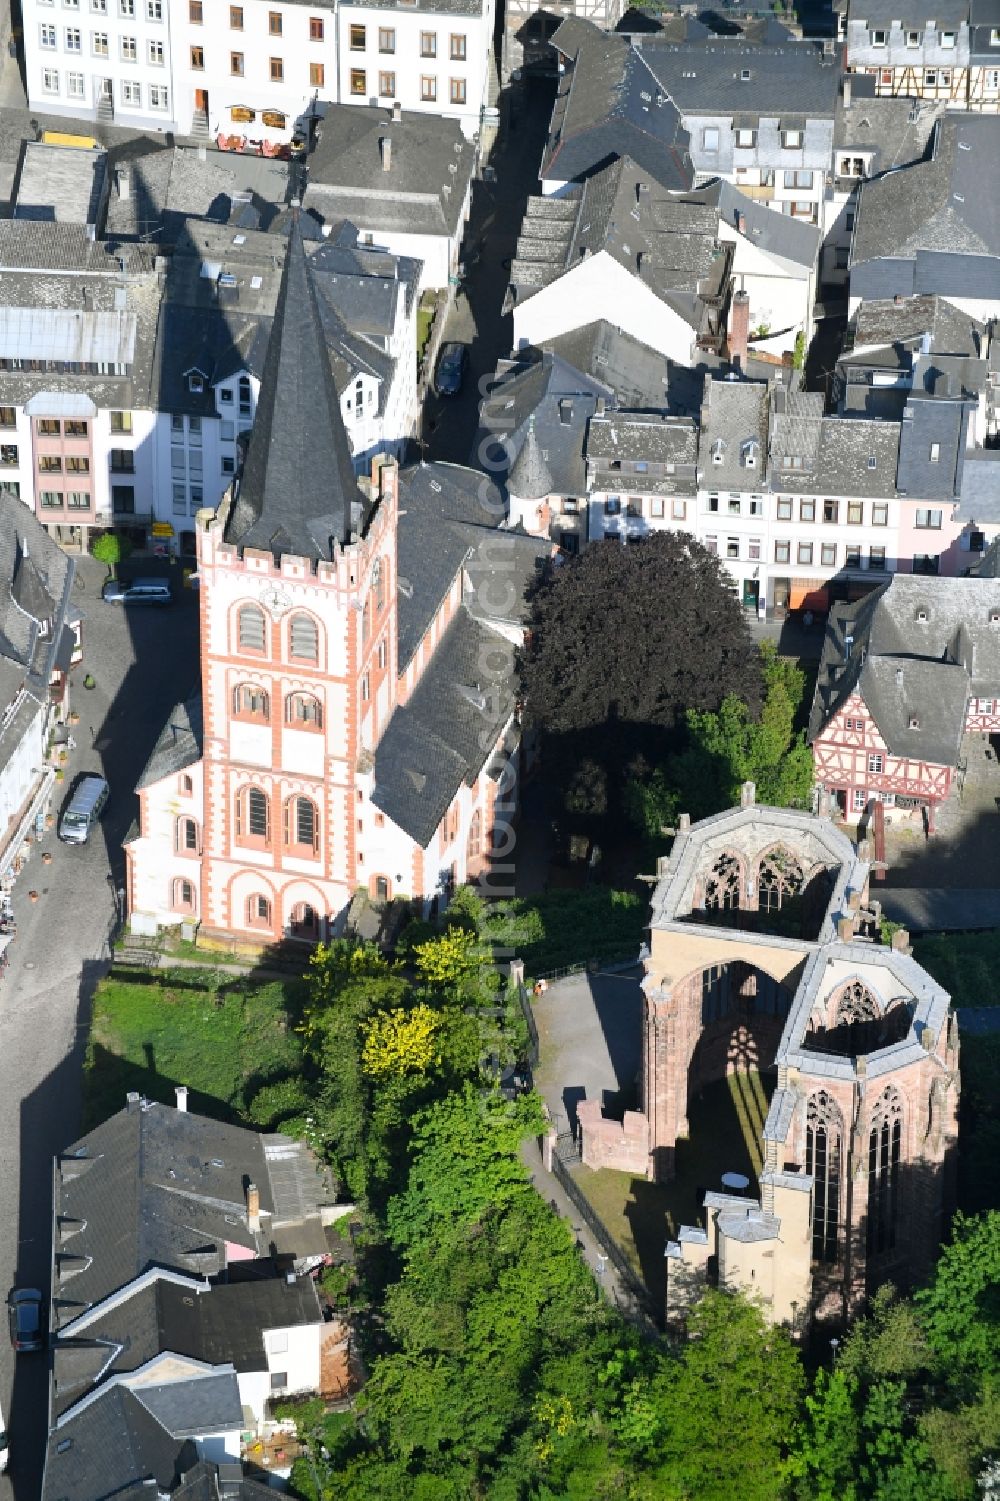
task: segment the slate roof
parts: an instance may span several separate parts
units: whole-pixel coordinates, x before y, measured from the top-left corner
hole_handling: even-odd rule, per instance
[[[954,518],[964,523],[995,524],[1000,523],[1000,452],[994,449],[974,449],[965,453],[961,476],[960,502],[954,513]]]
[[[766,477],[768,412],[768,386],[762,382],[716,381],[706,376],[699,448],[699,464],[705,485],[712,488],[735,490],[764,490]],[[746,464],[746,444],[756,444],[756,466]],[[718,453],[722,462],[715,461]]]
[[[1000,152],[1000,116],[947,114],[935,126],[931,158],[863,183],[860,193],[852,254],[852,265],[882,257],[915,261],[921,252],[939,252],[962,262],[971,257],[1000,257],[1000,207],[994,195],[981,190]],[[955,295],[971,295],[961,282],[956,280]],[[943,288],[914,286],[913,290],[939,290]]]
[[[206,1461],[199,1461],[193,1468],[183,1474],[181,1485],[172,1493],[171,1501],[274,1501],[274,1490],[265,1483],[260,1483],[244,1474],[241,1464],[212,1464]]]
[[[102,149],[70,148],[29,140],[24,145],[13,216],[17,221],[30,220],[100,226],[104,199],[107,193],[107,153]]]
[[[851,77],[851,102],[847,106],[839,99],[835,122],[834,149],[839,152],[855,148],[871,154],[871,176],[922,160],[928,152],[935,123],[946,111],[946,101],[920,100],[907,96],[892,97],[875,95],[875,79],[855,72]]]
[[[540,173],[543,180],[576,181],[618,156],[627,155],[668,187],[680,189],[690,188],[695,176],[688,149],[690,141],[677,110],[652,74],[642,55],[623,38],[598,32],[587,36],[560,82]],[[552,44],[561,50],[569,33],[566,21],[555,32]]]
[[[927,398],[914,393],[906,404],[901,422],[896,481],[897,493],[919,498],[951,500],[959,494],[970,411],[970,404],[964,401]],[[938,457],[932,460],[931,455],[936,452]]]
[[[397,584],[398,662],[400,674],[410,663],[452,583],[481,536],[492,534],[504,516],[504,501],[499,490],[482,471],[447,463],[419,464],[399,472],[399,514],[397,536]]]
[[[801,219],[775,211],[764,203],[750,198],[733,185],[720,178],[717,182],[699,190],[697,196],[707,203],[714,203],[717,207],[719,218],[731,227],[744,226],[739,231],[754,247],[810,271],[816,264],[821,237],[819,228]]]
[[[771,403],[770,456],[772,486],[783,485],[783,476],[792,467],[783,463],[785,458],[801,461],[795,468],[807,474],[815,474],[820,449],[824,400],[822,393],[788,390],[780,386],[774,390]]]
[[[407,704],[396,709],[375,752],[373,803],[422,848],[429,843],[461,784],[471,785],[489,759],[496,742],[514,714],[514,650],[511,643],[474,617],[463,603],[451,621]]]
[[[705,41],[676,44],[653,37],[642,41],[643,58],[683,116],[696,115],[722,116],[739,115],[750,117],[800,115],[810,119],[833,118],[839,93],[841,71],[839,56],[824,54],[821,43],[788,39],[781,45],[714,36]]]
[[[538,361],[511,365],[500,373],[480,407],[480,432],[495,436],[498,460],[503,452],[507,462],[506,489],[518,499],[540,499],[548,495],[582,496],[587,491],[583,449],[588,423],[601,401],[614,399],[609,386],[571,367],[559,356],[546,352]]]
[[[47,702],[50,678],[61,655],[66,619],[72,608],[71,593],[76,564],[61,551],[23,501],[4,495],[0,497],[0,765],[6,765],[41,706]]]
[[[331,104],[319,128],[316,147],[308,160],[308,183],[302,204],[321,214],[326,221],[348,219],[363,229],[452,237],[458,232],[462,208],[475,163],[475,146],[464,137],[458,120],[426,113],[402,111],[400,120],[394,122],[391,110]],[[379,141],[383,136],[391,140],[391,166],[384,171]]]
[[[687,367],[673,366],[663,355],[622,332],[608,320],[601,319],[545,342],[544,348],[560,358],[569,366],[610,388],[620,406],[634,410],[659,410],[671,402],[669,380],[672,370],[687,374]],[[700,381],[694,394],[695,409],[700,403]]]
[[[182,771],[201,759],[203,747],[203,715],[201,695],[192,698],[175,706],[160,735],[141,774],[135,790],[140,791]]]
[[[199,1457],[192,1437],[171,1433],[143,1400],[145,1393],[115,1384],[76,1414],[68,1414],[62,1426],[51,1431],[47,1444],[42,1501],[93,1501],[98,1498],[131,1494],[130,1487],[137,1489],[153,1478],[163,1494],[170,1490],[182,1471],[191,1469]],[[235,1410],[239,1413],[238,1392]]]
[[[794,493],[816,493],[817,483],[814,474],[821,479],[824,492],[830,495],[881,498],[894,495],[900,433],[900,422],[873,420],[857,417],[824,416],[821,421],[819,443],[813,472],[800,473],[773,466],[771,473],[771,489]]]
[[[995,697],[1000,689],[1000,625],[991,623],[991,615],[1000,616],[1000,582],[994,579],[929,577],[896,573],[886,584],[855,604],[835,606],[829,618],[808,731],[813,741],[855,688],[861,694],[891,753],[949,766],[957,765],[969,694]]]
[[[154,1103],[131,1103],[60,1156],[55,1172],[55,1267],[52,1328],[62,1327],[154,1265],[197,1276],[213,1276],[225,1267],[225,1242],[244,1246],[252,1255],[266,1255],[273,1243],[279,1254],[301,1255],[304,1236],[316,1255],[326,1251],[318,1205],[325,1192],[323,1182],[310,1165],[314,1187],[312,1203],[305,1209],[286,1206],[274,1183],[268,1153],[272,1141],[312,1162],[305,1148],[280,1136],[271,1138]],[[245,1185],[252,1180],[260,1190],[262,1226],[259,1236],[248,1228]]]
[[[985,349],[985,326],[944,296],[925,295],[901,299],[870,299],[862,302],[848,332],[849,348],[840,360],[872,363],[881,350],[887,364],[904,363],[904,355],[910,355],[909,364],[925,335],[929,336],[931,350],[937,355],[961,355],[979,360]]]
[[[269,229],[275,222],[289,194],[289,165],[278,160],[212,151],[201,156],[197,148],[155,146],[142,152],[116,152],[113,157],[114,182],[107,209],[107,234],[118,236],[153,235],[159,245],[175,243],[188,218],[206,219],[224,225],[238,214],[244,227]],[[127,183],[126,196],[122,196],[117,182],[120,173]]]
[[[269,1369],[264,1337],[267,1330],[318,1326],[323,1321],[314,1281],[307,1275],[290,1282],[274,1274],[241,1279],[238,1264],[230,1274],[236,1280],[208,1285],[175,1281],[163,1275],[142,1278],[120,1297],[111,1299],[75,1333],[53,1343],[53,1415],[61,1416],[97,1387],[140,1369],[170,1366],[169,1380],[177,1384],[175,1403],[182,1400],[181,1389],[196,1381],[190,1415],[182,1420],[176,1409],[168,1424],[173,1432],[192,1431],[192,1422],[199,1422],[212,1390],[203,1384],[201,1367],[232,1368],[239,1374]],[[215,1390],[220,1401],[228,1402],[227,1389],[221,1382]],[[187,1372],[177,1372],[176,1356],[187,1364]],[[162,1402],[156,1411],[163,1419],[165,1410]]]
[[[226,526],[225,539],[234,545],[316,559],[332,557],[335,548],[361,529],[366,502],[357,484],[324,334],[315,286],[308,265],[300,230],[292,228],[247,456]]]
[[[695,494],[697,486],[698,429],[694,421],[688,418],[614,412],[591,420],[587,434],[586,457],[592,485],[621,491],[660,495]]]
[[[671,195],[653,176],[627,157],[618,159],[589,178],[572,198],[529,198],[510,274],[513,298],[519,303],[574,269],[587,257],[606,252],[699,332],[710,324],[710,308],[718,309],[728,283],[733,249],[718,242],[718,217],[712,206]]]

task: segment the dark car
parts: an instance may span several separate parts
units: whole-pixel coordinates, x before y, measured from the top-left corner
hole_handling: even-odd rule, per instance
[[[443,346],[437,364],[435,379],[435,390],[438,395],[447,396],[458,394],[462,386],[468,358],[467,345],[455,342],[449,342]]]
[[[128,581],[115,579],[107,580],[102,589],[102,598],[107,602],[127,604],[169,605],[173,597],[169,582],[162,578],[139,578]]]
[[[13,1289],[7,1300],[11,1344],[16,1352],[29,1352],[41,1350],[44,1345],[42,1318],[42,1293],[35,1288]]]

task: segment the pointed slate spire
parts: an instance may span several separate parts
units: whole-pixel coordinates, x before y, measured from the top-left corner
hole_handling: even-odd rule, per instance
[[[366,503],[356,480],[313,282],[305,252],[298,211],[294,213],[252,432],[238,493],[226,530],[226,540],[236,545],[313,558],[331,558],[334,542],[346,542],[351,532],[359,530]]]
[[[533,411],[529,418],[527,433],[508,475],[507,486],[511,494],[520,499],[540,499],[552,493],[555,488],[550,469],[540,440],[535,430],[535,415]]]

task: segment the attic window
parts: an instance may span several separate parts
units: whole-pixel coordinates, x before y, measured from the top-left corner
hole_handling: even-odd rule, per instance
[[[929,460],[931,463],[935,463],[939,462],[940,454],[940,445],[937,441],[930,444]]]
[[[918,608],[915,613],[915,618],[917,622],[926,623],[928,619],[928,614],[925,608]]]
[[[991,610],[989,616],[989,625],[996,626],[1000,625],[1000,611],[995,610]]]
[[[720,465],[724,462],[724,458],[726,446],[725,440],[718,439],[713,442],[711,452],[713,465]]]
[[[205,383],[204,376],[199,372],[190,372],[188,376],[188,387],[190,392],[195,394],[202,393],[205,388]]]
[[[908,721],[908,728],[911,730],[918,730],[920,727],[920,718],[916,715],[910,715]]]
[[[744,467],[751,468],[755,468],[757,465],[759,444],[754,440],[749,440],[743,444],[742,455]]]
[[[741,70],[741,81],[749,81],[751,77],[751,73],[750,69],[746,68]]]
[[[245,245],[246,241],[246,236],[242,234],[236,234],[233,239],[233,244],[237,246]]]
[[[877,458],[873,455],[869,455],[867,462],[867,468],[874,471],[877,467]]]

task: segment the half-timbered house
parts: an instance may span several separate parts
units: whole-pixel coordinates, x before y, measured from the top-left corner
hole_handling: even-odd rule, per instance
[[[896,574],[886,585],[858,602],[836,606],[829,617],[810,723],[817,782],[848,821],[855,821],[876,801],[902,810],[926,809],[928,831],[934,830],[935,810],[947,797],[961,760],[963,737],[967,734],[989,734],[1000,730],[1000,580],[983,578],[928,578]]]

